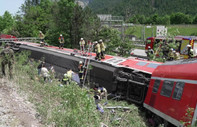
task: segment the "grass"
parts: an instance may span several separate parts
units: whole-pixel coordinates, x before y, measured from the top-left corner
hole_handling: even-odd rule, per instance
[[[181,35],[188,36],[197,35],[197,25],[170,25],[165,27],[169,28],[168,29],[168,34],[173,35]],[[125,34],[131,34],[136,36],[137,38],[142,39],[143,37],[143,32],[144,26],[142,25],[136,25],[132,27],[131,27],[127,29],[126,28]],[[150,36],[155,36],[156,34],[156,27],[155,25],[150,28],[147,28],[145,25],[145,38],[152,37]]]
[[[110,127],[145,127],[146,125],[144,113],[139,110],[135,105],[126,103],[127,102],[108,101],[108,104],[105,106],[126,106],[131,109],[126,111],[122,110],[117,110],[113,111],[108,109],[103,109],[106,111],[102,115],[97,109],[96,111],[96,106],[93,98],[93,94],[87,89],[83,88],[83,89],[76,85],[72,84],[65,86],[61,87],[59,86],[60,82],[56,79],[51,82],[44,82],[43,79],[37,76],[37,67],[38,63],[33,60],[29,60],[28,55],[29,57],[30,52],[23,52],[16,55],[15,59],[14,76],[13,80],[17,85],[21,91],[27,93],[29,100],[35,105],[36,109],[39,113],[43,126],[71,127],[100,127],[102,122]]]

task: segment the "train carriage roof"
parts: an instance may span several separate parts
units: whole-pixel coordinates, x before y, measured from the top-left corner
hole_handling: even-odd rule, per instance
[[[197,80],[197,59],[195,58],[191,59],[185,59],[176,61],[168,62],[158,66],[155,70],[152,75],[152,77],[171,78],[176,79],[195,80]]]
[[[98,62],[103,64],[101,65],[109,64],[114,67],[118,67],[116,68],[122,67],[138,71],[149,74],[152,74],[155,69],[156,69],[158,65],[163,64],[160,62],[148,61],[143,59],[129,58],[118,57],[118,56],[105,55],[105,59],[101,60],[103,62]],[[49,50],[63,53],[67,54],[65,53],[71,54],[69,53],[74,53],[74,50],[72,49],[65,48],[61,50],[58,49],[60,48],[53,46],[47,46],[49,47],[45,50]],[[43,48],[38,46],[40,45],[36,43],[26,42],[21,42],[19,41],[14,43],[18,43],[22,44],[39,48]],[[78,55],[74,56],[71,56],[70,59],[72,59],[72,57],[77,57],[84,58],[84,56]],[[92,61],[97,54],[94,53],[91,55],[93,56]]]

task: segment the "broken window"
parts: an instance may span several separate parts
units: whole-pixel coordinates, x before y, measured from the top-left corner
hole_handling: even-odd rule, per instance
[[[173,89],[174,82],[172,81],[168,81],[166,79],[163,83],[163,85],[161,91],[161,95],[168,97],[170,97]]]
[[[182,95],[185,83],[183,82],[177,82],[175,88],[173,95],[174,100],[175,99],[180,100]]]

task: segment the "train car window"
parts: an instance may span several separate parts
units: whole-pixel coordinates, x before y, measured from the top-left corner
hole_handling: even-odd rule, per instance
[[[147,67],[154,68],[155,68],[160,64],[151,63],[147,65]]]
[[[160,82],[161,81],[156,79],[154,83],[153,90],[152,91],[153,93],[157,93],[160,83]]]
[[[175,88],[172,98],[173,96],[173,100],[174,99],[180,100],[181,98],[184,87],[185,83],[183,82],[177,82]]]
[[[163,85],[161,91],[161,95],[168,97],[170,97],[172,92],[174,82],[172,81],[168,81],[166,79],[163,83]]]
[[[147,64],[146,62],[139,62],[135,65],[143,66]]]

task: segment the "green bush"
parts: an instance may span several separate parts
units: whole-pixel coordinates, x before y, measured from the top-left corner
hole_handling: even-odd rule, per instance
[[[31,59],[29,61],[28,57],[30,53],[25,51],[16,55],[15,60],[16,58],[15,64],[14,75],[15,75],[13,80],[17,84],[21,91],[23,91],[27,93],[30,101],[35,104],[37,110],[39,114],[38,116],[41,116],[42,123],[47,126],[52,125],[59,127],[99,127],[101,123],[114,127],[118,126],[125,127],[131,126],[132,127],[144,127],[146,126],[144,118],[144,113],[138,110],[138,108],[134,105],[128,104],[125,102],[108,101],[107,106],[127,106],[131,109],[129,111],[125,111],[120,109],[116,110],[114,114],[110,109],[104,109],[104,114],[101,114],[97,109],[96,111],[96,106],[93,98],[93,94],[88,89],[80,88],[77,84],[72,83],[66,86],[59,86],[60,82],[56,79],[52,79],[52,82],[45,82],[41,77],[37,76],[37,67],[39,63]],[[101,106],[102,104],[105,102],[101,102]],[[120,117],[122,119],[116,119]]]

